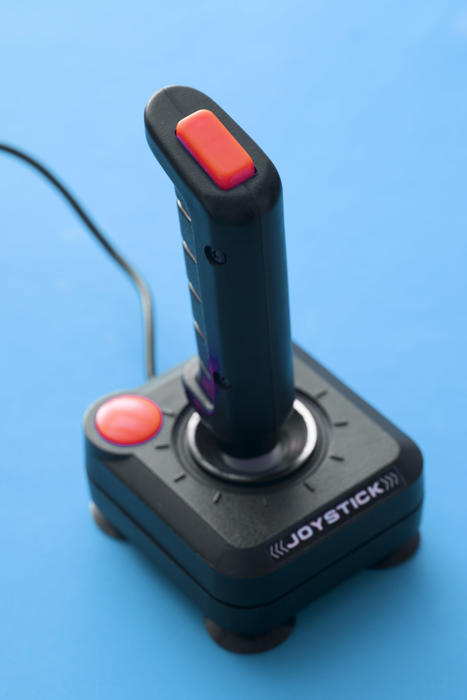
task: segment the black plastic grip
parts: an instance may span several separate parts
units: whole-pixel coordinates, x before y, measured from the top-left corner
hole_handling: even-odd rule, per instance
[[[200,361],[185,366],[184,381],[188,397],[224,451],[237,457],[250,458],[265,454],[275,446],[280,428],[292,408],[294,390],[281,181],[275,167],[257,145],[218,105],[201,92],[186,87],[175,86],[162,89],[150,99],[145,112],[146,133],[151,149],[175,185]],[[212,111],[253,159],[256,171],[254,176],[229,191],[221,190],[177,138],[175,131],[178,121],[200,109]]]

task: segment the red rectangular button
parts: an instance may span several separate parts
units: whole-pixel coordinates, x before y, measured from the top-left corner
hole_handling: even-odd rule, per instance
[[[205,109],[201,109],[180,120],[176,127],[176,136],[206,172],[222,190],[230,190],[253,176],[256,171],[251,157],[212,111]]]

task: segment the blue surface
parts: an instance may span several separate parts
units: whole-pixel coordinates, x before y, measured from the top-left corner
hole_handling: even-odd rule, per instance
[[[216,647],[204,632],[201,615],[136,550],[101,536],[91,521],[83,465],[81,417],[89,402],[107,392],[143,382],[141,326],[136,294],[51,189],[24,166],[0,156],[1,247],[0,266],[2,441],[0,480],[0,698],[269,698],[462,698],[466,697],[467,589],[466,531],[467,257],[466,229],[467,9],[464,2],[409,2],[166,2],[17,2],[3,0],[0,9],[1,110],[0,139],[21,145],[51,165],[73,189],[113,239],[150,280],[157,301],[158,365],[162,372],[195,351],[172,187],[146,146],[141,115],[147,98],[162,85],[179,83],[205,90],[238,120],[276,162],[284,183],[293,332],[295,339],[415,439],[425,454],[427,491],[422,550],[411,562],[397,570],[364,572],[303,611],[291,640],[271,653],[253,658],[232,656]]]

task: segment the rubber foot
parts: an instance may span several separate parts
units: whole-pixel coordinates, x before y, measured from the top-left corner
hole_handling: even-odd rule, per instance
[[[205,625],[208,632],[212,639],[220,646],[230,652],[240,654],[255,654],[268,651],[283,643],[290,635],[294,628],[295,622],[295,618],[290,619],[279,626],[261,635],[245,635],[237,634],[222,627],[209,618],[205,618]]]
[[[106,518],[94,502],[90,502],[89,507],[90,512],[94,521],[101,531],[107,535],[115,539],[121,540],[125,539],[124,535]]]
[[[403,544],[400,548],[396,549],[383,559],[374,564],[369,568],[378,569],[385,569],[394,567],[404,563],[408,560],[415,554],[419,547],[421,538],[419,531]]]

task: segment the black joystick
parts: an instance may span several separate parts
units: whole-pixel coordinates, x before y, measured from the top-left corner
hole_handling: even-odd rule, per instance
[[[161,92],[151,100],[146,111],[147,136],[151,149],[175,184],[199,357],[188,363],[184,370],[183,378],[188,397],[217,444],[226,454],[243,459],[263,458],[276,447],[281,426],[291,411],[294,398],[293,362],[290,329],[281,183],[277,171],[271,162],[245,134],[239,139],[238,127],[224,114],[218,116],[209,108],[198,109],[182,119],[167,92]],[[175,137],[172,129],[165,126],[176,122]]]
[[[423,494],[421,453],[413,442],[291,342],[281,184],[276,168],[253,140],[214,102],[197,90],[171,86],[151,97],[145,115],[148,143],[175,187],[199,356],[136,389],[101,399],[88,409],[85,420],[87,466],[95,520],[109,534],[119,534],[135,542],[203,609],[209,634],[223,647],[240,653],[253,653],[275,647],[291,633],[296,612],[316,597],[363,567],[394,565],[416,550]]]

